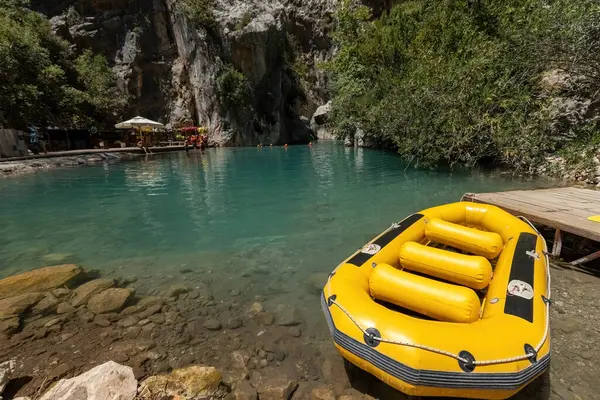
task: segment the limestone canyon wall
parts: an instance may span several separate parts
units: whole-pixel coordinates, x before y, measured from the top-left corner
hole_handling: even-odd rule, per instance
[[[209,126],[212,142],[218,145],[253,145],[261,142],[277,144],[309,141],[313,134],[307,123],[317,107],[328,101],[326,76],[315,66],[332,55],[329,33],[333,23],[332,14],[338,0],[215,0],[212,7],[215,24],[208,28],[194,21],[184,12],[182,0],[32,0],[32,7],[48,16],[55,32],[69,41],[76,52],[88,49],[105,55],[115,70],[120,88],[131,100],[124,116],[143,115],[174,127],[194,124]],[[217,88],[219,75],[228,65],[243,73],[250,87],[251,94],[247,108],[226,106],[220,99]]]

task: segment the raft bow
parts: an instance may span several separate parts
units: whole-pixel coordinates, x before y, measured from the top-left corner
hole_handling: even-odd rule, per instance
[[[517,218],[495,206],[463,202],[458,202],[428,209],[412,215],[393,225],[343,262],[330,274],[322,294],[322,307],[335,344],[345,359],[407,395],[502,399],[511,397],[547,370],[550,360],[549,314],[550,294],[550,276],[546,242],[533,225],[523,218]]]

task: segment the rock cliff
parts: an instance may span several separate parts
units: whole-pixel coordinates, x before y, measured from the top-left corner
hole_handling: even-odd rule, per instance
[[[253,145],[261,142],[278,144],[308,141],[313,137],[308,121],[316,109],[328,100],[326,76],[316,68],[317,64],[328,59],[332,52],[329,33],[333,23],[332,16],[337,0],[279,0],[271,1],[249,0],[127,0],[32,0],[31,7],[50,17],[54,32],[68,40],[76,52],[87,48],[105,55],[116,72],[120,89],[129,97],[130,109],[124,111],[126,115],[141,115],[158,120],[173,127],[195,124],[209,126],[210,140],[217,145]],[[234,71],[237,80],[233,81],[248,96],[238,96],[237,102],[228,101],[229,92],[237,92],[238,87],[227,86],[227,71]],[[208,8],[206,17],[199,21],[189,10],[199,4]]]

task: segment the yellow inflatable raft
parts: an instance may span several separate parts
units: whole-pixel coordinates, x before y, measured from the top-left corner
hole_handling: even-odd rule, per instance
[[[461,202],[431,208],[410,216],[392,226],[342,263],[331,273],[323,291],[322,306],[336,346],[345,359],[408,395],[421,396],[445,396],[484,399],[505,399],[515,394],[547,370],[550,359],[549,317],[550,277],[545,240],[531,224],[491,205]]]

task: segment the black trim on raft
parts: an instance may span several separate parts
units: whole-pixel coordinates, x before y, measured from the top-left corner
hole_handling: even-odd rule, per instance
[[[419,220],[424,217],[422,214],[413,214],[402,221],[395,227],[391,229],[371,243],[376,244],[382,248],[388,244],[394,239]],[[346,262],[356,266],[360,267],[372,257],[375,255],[368,254],[360,251],[349,260]]]
[[[535,252],[537,241],[537,235],[529,233],[520,233],[517,242],[512,262],[509,283],[514,280],[518,280],[529,284],[534,290],[534,279],[535,259],[526,252]],[[533,322],[533,299],[526,299],[526,298],[510,294],[507,287],[507,295],[504,309],[504,313],[516,316],[529,322]]]
[[[337,329],[332,318],[324,296],[321,296],[321,304],[330,330],[335,343],[347,351],[364,360],[386,373],[411,385],[418,386],[463,389],[508,390],[515,390],[528,383],[547,369],[550,362],[550,354],[548,354],[527,368],[517,372],[502,373],[452,372],[415,369],[385,355],[373,348],[356,340]]]

